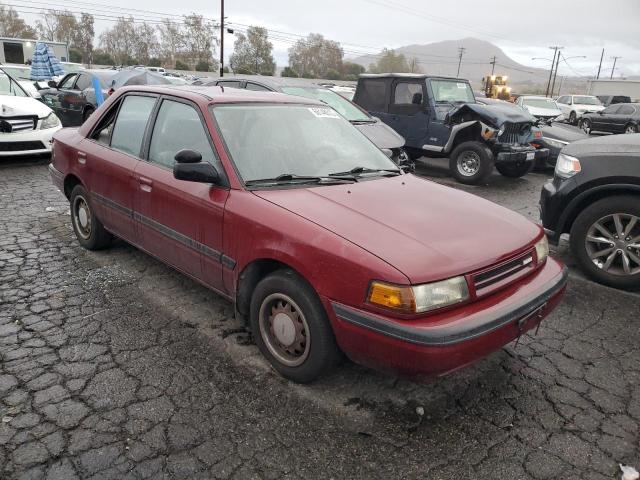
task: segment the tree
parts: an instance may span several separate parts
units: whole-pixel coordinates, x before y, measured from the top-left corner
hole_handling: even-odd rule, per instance
[[[246,36],[241,33],[236,33],[236,40],[234,44],[234,51],[230,58],[230,64],[235,73],[244,73],[268,75],[273,75],[276,67],[274,58],[272,54],[273,48],[272,44],[268,39],[268,33],[266,29],[262,27],[249,27]]]
[[[289,50],[289,66],[304,77],[319,78],[324,78],[330,69],[340,71],[344,52],[339,43],[331,40],[326,40],[322,35],[313,33],[308,35],[305,39],[298,40]]]
[[[75,48],[69,48],[69,60],[70,62],[81,63],[82,61],[82,52],[79,50]]]
[[[61,11],[55,10],[47,10],[40,13],[42,19],[36,22],[38,34],[41,39],[59,42],[63,42],[70,46],[74,45],[74,37],[79,28],[78,23],[74,15],[68,10]]]
[[[184,59],[189,63],[194,65],[199,62],[208,62],[215,71],[218,67],[218,63],[215,57],[215,48],[218,44],[218,40],[214,23],[210,21],[205,20],[203,16],[194,13],[184,17]]]
[[[161,67],[162,65],[162,63],[160,59],[155,57],[152,58],[151,57],[147,63],[148,66],[153,67]]]
[[[134,55],[141,64],[148,64],[149,60],[158,53],[158,41],[156,35],[156,29],[145,22],[135,27],[135,42]]]
[[[412,59],[414,65],[410,65],[406,58],[403,54],[396,54],[395,50],[384,49],[376,63],[370,65],[369,70],[374,73],[406,73],[416,71],[417,67],[417,59]]]
[[[326,73],[325,78],[331,80],[337,80],[341,79],[342,76],[341,76],[340,72],[334,69],[329,69]]]
[[[184,63],[179,60],[178,59],[175,63],[175,69],[178,70],[189,70],[189,65],[188,65]]]
[[[288,66],[283,69],[281,73],[281,77],[283,77],[298,78],[299,76],[297,72],[290,67]]]
[[[361,65],[351,62],[344,62],[342,65],[341,74],[344,79],[349,79],[354,77],[357,78],[361,74],[365,73],[366,69]]]
[[[160,39],[160,50],[162,56],[169,65],[174,65],[178,55],[183,50],[185,43],[185,39],[183,30],[181,24],[167,19],[164,19],[161,25],[157,26]]]
[[[93,42],[95,33],[94,28],[94,19],[93,15],[85,13],[81,13],[81,17],[77,24],[77,31],[74,32],[73,43],[74,47],[80,51],[82,55],[82,62],[87,64],[91,63],[93,48]]]
[[[211,67],[209,63],[207,62],[201,61],[196,64],[195,69],[197,71],[203,72],[207,72],[211,71]]]
[[[131,65],[137,63],[132,55],[136,50],[136,30],[133,18],[119,17],[115,25],[110,29],[105,30],[100,37],[100,43],[103,49],[111,55],[117,64],[126,65]]]
[[[107,53],[103,50],[99,49],[95,49],[92,53],[92,63],[98,65],[115,65],[114,59]]]
[[[20,18],[17,12],[13,8],[0,5],[0,36],[3,37],[32,39],[37,37],[37,33],[35,29],[27,25],[24,20]]]

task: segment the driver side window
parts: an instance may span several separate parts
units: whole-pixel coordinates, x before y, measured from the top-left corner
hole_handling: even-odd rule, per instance
[[[59,88],[70,89],[72,88],[74,83],[77,76],[77,74],[71,74],[64,78],[62,82],[60,83]]]

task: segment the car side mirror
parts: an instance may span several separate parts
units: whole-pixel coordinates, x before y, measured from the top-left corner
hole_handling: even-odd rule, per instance
[[[58,86],[57,82],[53,80],[49,80],[47,83],[49,87],[53,88],[57,88]]]
[[[175,162],[173,170],[174,178],[180,180],[200,183],[219,184],[220,178],[218,172],[214,166],[207,162],[191,163],[179,163]]]
[[[423,98],[422,93],[414,93],[412,99],[412,104],[416,105],[420,105],[422,104],[422,100]]]

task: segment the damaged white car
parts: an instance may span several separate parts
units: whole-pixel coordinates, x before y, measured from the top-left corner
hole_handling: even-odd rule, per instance
[[[61,128],[60,120],[50,108],[40,101],[31,97],[19,83],[10,75],[0,68],[0,156],[34,155],[47,154],[51,152],[51,141],[53,134]]]

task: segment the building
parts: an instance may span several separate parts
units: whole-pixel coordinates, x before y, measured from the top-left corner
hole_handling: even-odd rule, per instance
[[[0,63],[5,64],[24,64],[31,59],[37,40],[31,39],[0,38]],[[43,42],[50,46],[53,52],[60,61],[65,62],[69,60],[68,46],[66,43],[45,41]]]
[[[640,101],[640,80],[610,79],[592,79],[588,81],[587,92],[588,94],[597,96],[602,95],[620,95],[629,96],[634,101]]]

